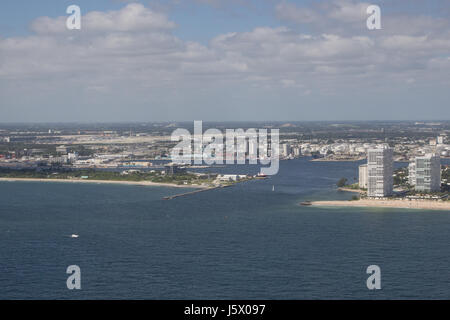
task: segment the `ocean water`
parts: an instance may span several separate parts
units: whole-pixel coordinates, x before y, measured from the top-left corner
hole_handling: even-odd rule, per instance
[[[223,189],[204,192],[167,201],[161,197],[181,192],[185,189],[154,187],[26,182],[0,182],[0,299],[385,299],[450,299],[450,212],[377,208],[323,208],[298,206],[302,200],[335,199],[350,199],[353,194],[336,190],[335,182],[345,176],[351,181],[357,177],[358,162],[311,162],[306,159],[289,161],[282,161],[279,174],[266,180],[251,181]],[[66,267],[77,264],[81,269],[81,290],[68,290],[66,286]],[[381,290],[368,290],[366,268],[374,264],[381,267]],[[226,172],[257,173],[255,166],[232,166],[208,170]],[[70,234],[78,234],[80,238],[71,238]]]

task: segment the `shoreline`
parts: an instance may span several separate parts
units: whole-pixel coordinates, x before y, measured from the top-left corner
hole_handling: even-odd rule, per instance
[[[384,200],[366,199],[361,200],[342,200],[320,201],[311,201],[312,206],[344,207],[367,207],[390,208],[414,209],[437,210],[446,210],[450,211],[450,201],[421,200]]]
[[[207,189],[207,186],[195,185],[181,185],[166,183],[162,183],[147,181],[130,181],[108,180],[93,180],[71,179],[56,179],[34,178],[8,178],[0,177],[0,182],[52,182],[75,183],[83,183],[106,184],[116,184],[129,185],[148,186],[165,187],[184,188]]]
[[[355,162],[366,159],[366,157],[360,157],[358,158],[353,158],[343,159],[339,159],[321,158],[311,159],[308,161],[319,162]]]

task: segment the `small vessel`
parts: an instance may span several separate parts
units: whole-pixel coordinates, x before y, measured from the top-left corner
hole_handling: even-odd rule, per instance
[[[258,173],[255,177],[255,178],[260,179],[266,179],[267,177],[267,175],[262,173]]]
[[[80,236],[76,234],[73,234],[69,237],[73,238],[77,238]]]
[[[258,173],[257,176],[260,177],[266,177],[267,175],[262,173]]]
[[[304,201],[300,203],[301,204],[299,205],[308,206],[312,205],[311,201]]]
[[[275,189],[274,186],[273,184],[272,191],[276,190]]]

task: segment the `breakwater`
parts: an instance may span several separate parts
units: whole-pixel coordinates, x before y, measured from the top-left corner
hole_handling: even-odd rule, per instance
[[[224,186],[215,186],[217,187],[213,187],[202,189],[192,191],[183,193],[170,196],[163,197],[163,200],[170,200],[176,198],[190,195],[198,193],[212,190],[226,187]]]

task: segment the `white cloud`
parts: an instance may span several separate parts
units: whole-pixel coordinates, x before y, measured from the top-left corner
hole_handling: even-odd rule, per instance
[[[132,3],[120,10],[116,11],[100,12],[96,11],[90,12],[83,16],[82,23],[83,32],[91,33],[96,32],[114,32],[116,31],[127,32],[146,31],[144,32],[172,29],[176,26],[174,22],[169,21],[165,15],[154,12],[146,8],[142,4],[136,3]],[[35,20],[31,26],[33,31],[39,34],[47,34],[60,33],[67,34],[72,31],[66,29],[65,22],[68,17],[61,17],[54,19],[47,17],[42,17]]]
[[[33,24],[34,36],[0,39],[0,47],[5,57],[0,65],[0,73],[4,78],[15,79],[22,77],[68,76],[92,79],[107,77],[126,83],[131,79],[165,85],[169,82],[156,79],[154,74],[173,81],[190,81],[189,76],[199,82],[203,76],[208,83],[213,75],[223,79],[232,78],[236,81],[248,79],[252,76],[273,79],[274,83],[283,83],[282,79],[289,79],[334,74],[373,73],[374,76],[389,72],[406,73],[412,62],[427,65],[430,59],[450,51],[449,35],[394,35],[381,33],[377,35],[368,32],[360,35],[325,33],[316,35],[299,33],[286,27],[262,27],[246,32],[234,32],[216,36],[207,46],[194,42],[183,41],[173,35],[171,31],[175,24],[161,13],[154,12],[140,4],[132,3],[120,10],[105,12],[90,12],[83,16],[82,30],[66,30],[64,18],[39,18]],[[348,1],[338,1],[343,7],[336,13],[341,19],[353,21],[359,7],[351,6]],[[391,53],[404,59],[390,71],[392,60]],[[290,6],[285,3],[280,6]]]
[[[144,103],[151,101],[162,105],[164,90],[171,90],[169,96],[174,99],[182,95],[182,90],[186,89],[189,94],[201,96],[203,91],[220,92],[227,88],[264,88],[263,95],[276,89],[297,91],[300,96],[321,94],[342,90],[352,93],[359,90],[370,90],[378,85],[393,88],[399,84],[413,84],[419,87],[423,83],[445,83],[450,73],[450,40],[449,23],[439,18],[410,19],[410,33],[396,33],[386,28],[397,25],[393,22],[386,23],[380,32],[355,32],[352,26],[344,32],[332,28],[320,33],[300,32],[294,27],[259,27],[246,32],[234,32],[216,35],[207,45],[183,40],[172,34],[176,24],[163,13],[153,11],[139,4],[131,3],[120,10],[105,12],[89,12],[82,16],[82,30],[66,30],[64,17],[52,18],[42,17],[32,23],[33,36],[0,38],[1,57],[0,62],[0,94],[9,101],[15,101],[13,95],[20,93],[20,88],[29,87],[39,89],[41,94],[59,90],[69,91],[73,88],[79,88],[88,95],[106,95],[116,101],[120,95],[133,97]],[[305,16],[307,21],[320,24],[323,14],[319,9],[305,12],[285,2],[276,7],[278,16],[292,21]],[[341,6],[339,10],[328,14],[335,20],[346,21],[352,25],[359,16],[360,6],[351,5],[351,1],[337,1]],[[427,29],[420,30],[415,23],[423,27],[428,25],[432,33]],[[433,21],[440,27],[435,29]]]
[[[351,23],[364,21],[367,17],[366,10],[370,4],[365,2],[357,2],[350,0],[334,0],[329,2],[322,2],[314,3],[309,7],[303,6],[303,7],[284,1],[278,4],[275,8],[278,18],[300,24],[315,24],[325,26],[331,23],[342,22]]]
[[[329,12],[329,17],[330,17],[338,21],[347,22],[359,22],[364,21],[367,17],[366,10],[370,3],[360,2],[355,2],[344,0],[339,0],[341,1],[336,1],[328,8]]]
[[[285,2],[282,2],[277,5],[275,9],[277,15],[280,19],[289,21],[297,23],[312,23],[316,22],[320,19],[320,15],[319,15],[313,10],[309,8],[304,8],[306,7],[300,8],[293,4]]]

